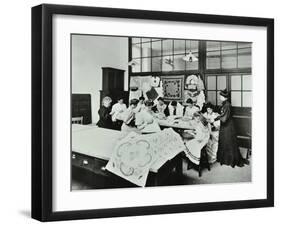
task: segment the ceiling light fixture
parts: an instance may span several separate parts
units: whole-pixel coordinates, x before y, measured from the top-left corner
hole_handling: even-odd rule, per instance
[[[182,59],[185,61],[190,62],[194,62],[198,61],[198,58],[192,53],[191,48],[191,41],[190,39],[189,51]]]

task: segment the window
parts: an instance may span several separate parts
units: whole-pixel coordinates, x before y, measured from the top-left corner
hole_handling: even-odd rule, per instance
[[[220,100],[219,95],[220,90],[227,88],[230,92],[231,96],[231,102],[233,107],[252,107],[252,74],[243,74],[237,73],[235,74],[210,74],[206,75],[206,87],[207,101],[209,101],[216,106],[221,104]]]
[[[251,51],[252,45],[251,43],[233,42],[221,42],[207,41],[206,46],[206,69],[223,69],[227,70],[228,69],[251,68]]]
[[[131,46],[132,60],[137,63],[132,68],[132,73],[149,72],[158,72],[181,71],[186,71],[190,70],[195,71],[199,69],[198,61],[192,62],[187,62],[182,59],[190,50],[197,58],[198,56],[199,41],[191,40],[160,39],[140,38],[132,38],[132,44]]]
[[[207,101],[208,101],[215,105],[219,105],[221,104],[219,96],[219,91],[223,89],[227,88],[227,75],[207,75],[206,89],[207,91]]]
[[[237,75],[231,75],[231,101],[233,106],[240,107],[251,107],[252,105],[252,76],[247,74],[239,74]]]

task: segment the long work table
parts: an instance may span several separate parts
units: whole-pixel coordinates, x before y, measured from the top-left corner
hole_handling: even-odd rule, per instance
[[[95,126],[87,125],[72,124],[72,179],[88,184],[93,188],[107,188],[130,187],[134,187],[135,185],[113,174],[105,169],[105,167],[111,156],[117,142],[126,136],[124,132],[108,129],[100,128]],[[182,158],[180,153],[163,164],[160,162],[156,163],[151,166],[146,186],[155,186],[164,185],[169,175],[173,173],[180,178],[182,174]]]

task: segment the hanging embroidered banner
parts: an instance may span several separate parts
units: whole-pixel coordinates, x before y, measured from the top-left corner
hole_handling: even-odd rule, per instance
[[[182,100],[183,98],[183,93],[184,87],[183,89],[184,79],[184,75],[179,75],[181,76],[163,76],[161,77],[163,89],[163,93],[164,99],[169,100]]]

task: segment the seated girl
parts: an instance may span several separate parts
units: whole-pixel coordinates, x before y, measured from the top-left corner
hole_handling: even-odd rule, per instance
[[[183,114],[184,108],[181,104],[176,101],[171,101],[169,105],[168,106],[168,112],[170,117],[177,118],[183,117]]]
[[[123,122],[121,127],[121,131],[125,132],[129,132],[133,131],[138,132],[138,130],[135,124],[135,110],[137,107],[139,101],[137,99],[133,99],[131,100],[130,101],[129,106],[121,115],[120,113],[120,118]]]
[[[146,100],[145,103],[145,109],[140,112],[136,114],[136,121],[135,123],[137,127],[141,132],[142,133],[153,133],[161,131],[161,130],[158,123],[154,118],[154,113],[152,110],[153,105],[153,101],[151,100]]]
[[[215,121],[215,120],[219,115],[219,114],[213,111],[214,107],[211,103],[207,103],[205,107],[206,107],[206,111],[203,115],[209,124],[211,129],[211,135],[209,140],[207,144],[207,151],[209,163],[213,163],[216,161],[217,157],[218,144],[219,136],[219,131],[220,121]]]
[[[144,103],[145,99],[142,95],[140,98],[139,96],[138,105],[137,106],[134,110],[136,113],[141,111],[145,108],[145,104]]]
[[[112,116],[113,128],[117,130],[121,130],[122,123],[122,119],[121,121],[119,115],[127,109],[127,108],[125,103],[123,97],[118,97],[117,102],[112,107],[112,109],[110,113]]]
[[[155,114],[156,112],[157,117],[161,119],[165,118],[168,114],[169,115],[168,109],[166,104],[165,103],[163,98],[161,97],[160,96],[157,100],[157,104],[156,105],[152,107],[152,110]]]
[[[188,100],[187,98],[185,111],[184,115],[184,119],[191,120],[193,118],[193,114],[196,112],[200,111],[199,107],[196,107],[193,102],[192,99],[189,98]]]
[[[111,116],[110,111],[111,113],[110,105],[111,107],[112,99],[110,97],[106,96],[107,97],[104,97],[102,101],[102,105],[98,111],[99,117],[99,121],[97,122],[97,126],[100,127],[110,129],[112,129],[113,125],[112,123]]]
[[[197,165],[199,165],[201,156],[201,150],[208,142],[210,135],[210,130],[208,126],[208,122],[206,120],[201,114],[196,112],[193,116],[194,120],[194,132],[188,132],[191,133],[192,137],[191,139],[184,139],[185,144],[186,148],[185,153],[188,159],[192,162]]]

